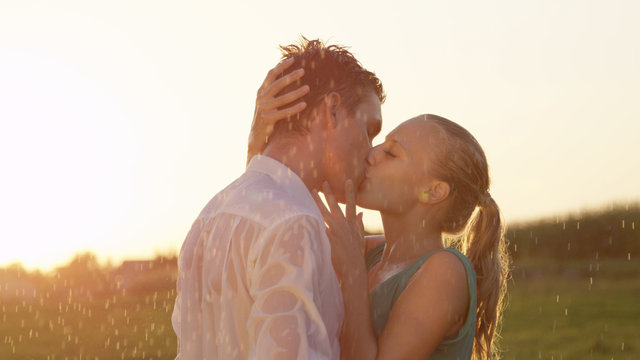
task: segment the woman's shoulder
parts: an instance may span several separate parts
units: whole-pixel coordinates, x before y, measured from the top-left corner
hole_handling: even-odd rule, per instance
[[[440,254],[440,257],[447,257],[449,265],[455,267],[459,270],[464,269],[463,275],[464,275],[470,279],[473,279],[474,284],[476,275],[474,267],[470,260],[462,253],[457,249],[449,247],[443,249],[438,253],[448,254],[444,256]],[[453,260],[457,258],[457,262]],[[440,261],[445,261],[444,259]]]
[[[463,279],[467,278],[463,257],[465,256],[454,250],[447,248],[431,253],[415,274],[419,276],[430,276],[422,274],[429,272],[436,276],[442,275],[450,278]]]
[[[462,259],[455,252],[449,251],[435,251],[429,256],[413,275],[409,281],[408,287],[414,288],[414,292],[418,292],[425,296],[447,301],[451,307],[466,313],[466,304],[468,303],[469,293],[467,271]]]

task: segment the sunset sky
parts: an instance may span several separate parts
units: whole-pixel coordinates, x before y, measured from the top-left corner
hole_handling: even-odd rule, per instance
[[[0,241],[0,266],[20,261],[27,268],[49,269],[66,262],[78,251],[91,251],[112,262],[177,252],[195,217],[210,198],[244,171],[247,139],[257,90],[267,71],[279,61],[278,45],[295,42],[299,35],[348,46],[365,67],[379,75],[388,95],[382,110],[384,127],[375,144],[402,121],[422,113],[435,113],[460,123],[474,134],[487,152],[493,183],[491,192],[510,223],[557,216],[640,200],[640,1],[452,1],[376,2],[324,1],[315,3],[259,1],[249,4],[238,1],[45,1],[0,0]],[[365,225],[372,230],[382,228],[376,213],[365,212]]]

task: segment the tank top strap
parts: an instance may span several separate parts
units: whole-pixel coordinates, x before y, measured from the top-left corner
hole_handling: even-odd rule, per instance
[[[380,261],[382,254],[384,250],[385,242],[381,242],[368,250],[365,255],[365,262],[367,270],[368,271],[377,263]]]

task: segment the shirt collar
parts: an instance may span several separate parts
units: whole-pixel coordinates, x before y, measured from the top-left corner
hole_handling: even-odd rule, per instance
[[[319,219],[323,218],[309,190],[299,176],[288,167],[277,160],[265,155],[256,155],[251,160],[247,168],[247,172],[253,171],[263,173],[269,176],[289,194],[294,198],[302,202],[303,205],[311,210]]]

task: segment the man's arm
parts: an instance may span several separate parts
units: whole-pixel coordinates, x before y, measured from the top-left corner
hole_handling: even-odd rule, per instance
[[[318,266],[332,266],[317,257],[321,252],[317,249],[323,239],[324,224],[310,216],[297,216],[273,227],[263,236],[255,266],[249,275],[249,290],[254,300],[248,321],[249,339],[251,345],[250,358],[287,359],[336,359],[339,354],[332,354],[330,335],[317,302],[322,296],[326,297],[328,289],[324,288],[319,275],[323,271]]]

